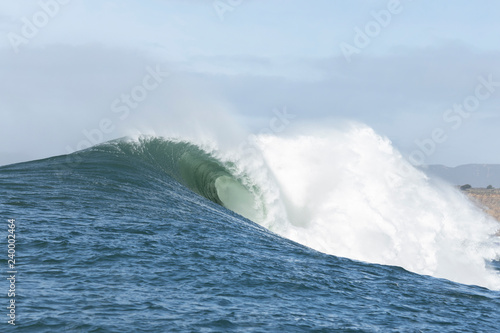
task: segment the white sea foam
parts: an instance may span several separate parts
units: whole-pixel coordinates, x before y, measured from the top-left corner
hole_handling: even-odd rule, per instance
[[[248,175],[247,186],[257,185],[252,191],[256,196],[255,205],[265,205],[265,215],[257,214],[256,222],[285,237],[322,252],[367,262],[399,266],[416,273],[449,279],[460,283],[480,285],[493,289],[500,289],[500,276],[487,268],[487,262],[500,257],[500,247],[497,237],[493,236],[500,225],[490,217],[483,213],[458,191],[449,185],[429,178],[422,172],[412,167],[392,145],[389,140],[378,135],[368,126],[352,123],[347,129],[339,130],[307,131],[292,137],[261,135],[254,139],[260,153],[249,154],[243,151],[219,152],[219,158],[236,161],[235,174]]]

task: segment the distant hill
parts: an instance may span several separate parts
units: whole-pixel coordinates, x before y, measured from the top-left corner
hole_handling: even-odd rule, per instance
[[[468,164],[455,167],[449,167],[442,165],[429,165],[422,168],[428,175],[438,177],[454,185],[460,185],[469,184],[473,187],[486,188],[489,184],[496,188],[500,188],[500,164]]]

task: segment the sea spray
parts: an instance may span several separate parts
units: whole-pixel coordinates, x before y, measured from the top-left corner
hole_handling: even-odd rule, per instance
[[[287,228],[276,228],[277,232],[283,236],[320,251],[335,255],[379,264],[396,265],[417,273],[449,279],[460,283],[480,285],[500,290],[500,278],[498,274],[487,269],[487,262],[499,258],[500,248],[493,235],[499,228],[498,223],[483,213],[461,194],[449,185],[430,179],[422,172],[413,168],[392,146],[389,140],[378,135],[370,128],[363,125],[353,124],[346,130],[334,130],[306,133],[292,137],[260,136],[258,142],[266,165],[276,183],[269,186],[277,186],[288,218]]]

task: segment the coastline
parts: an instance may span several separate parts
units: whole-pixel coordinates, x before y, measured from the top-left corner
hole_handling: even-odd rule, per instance
[[[468,198],[484,211],[494,218],[500,223],[500,189],[473,188],[462,190],[462,191]],[[498,234],[500,237],[500,229]]]

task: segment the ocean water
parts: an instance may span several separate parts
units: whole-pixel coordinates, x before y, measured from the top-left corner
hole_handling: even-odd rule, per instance
[[[291,136],[259,135],[230,150],[216,143],[178,138],[144,137],[119,139],[74,154],[0,167],[0,216],[3,220],[1,275],[7,277],[8,219],[15,219],[16,251],[16,326],[8,324],[9,282],[5,277],[0,284],[1,332],[373,332],[499,332],[500,315],[500,244],[496,235],[500,225],[481,212],[450,186],[433,180],[409,165],[388,141],[363,125],[339,131],[309,132]]]

